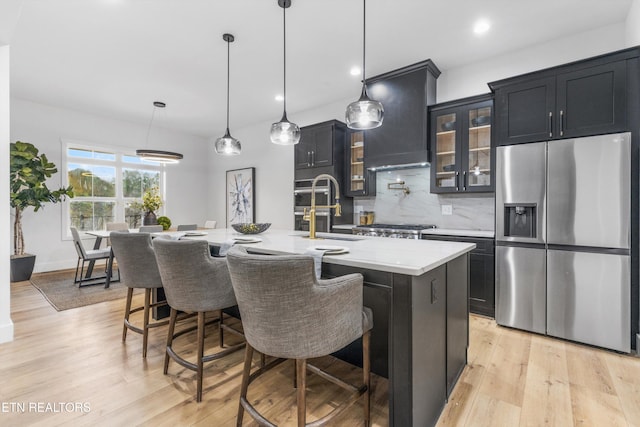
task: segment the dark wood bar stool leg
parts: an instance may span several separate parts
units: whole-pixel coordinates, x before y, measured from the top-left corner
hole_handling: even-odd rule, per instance
[[[247,342],[246,344],[243,373],[241,388],[240,402],[239,406],[236,426],[241,427],[243,419],[244,411],[244,407],[243,403],[246,399],[250,376],[250,372],[251,368],[253,353],[253,348]]]
[[[198,312],[198,326],[197,333],[198,337],[197,360],[197,382],[196,401],[199,402],[202,400],[203,367],[204,344],[205,332],[205,312]]]
[[[127,296],[126,301],[124,317],[124,324],[123,328],[122,341],[124,342],[126,341],[127,331],[128,329],[127,324],[129,320],[131,308],[133,292],[133,288],[128,288]]]
[[[220,348],[224,348],[224,330],[223,326],[224,322],[224,315],[222,310],[220,310],[219,313],[219,344]]]
[[[364,401],[363,408],[364,406],[364,413],[365,427],[370,427],[370,391],[371,387],[370,382],[370,331],[368,331],[363,334],[362,340],[363,346],[363,382],[366,389],[363,397]]]
[[[171,348],[173,340],[174,335],[175,327],[178,311],[172,308],[171,309],[170,314],[170,318],[168,330],[167,341],[166,347]],[[164,368],[163,373],[166,375],[168,372],[168,368],[170,357],[169,352],[165,350],[165,355]]]
[[[148,335],[149,325],[150,308],[151,300],[151,289],[146,287],[145,291],[145,295],[143,317],[144,315],[143,322],[143,358],[146,358],[147,352]]]
[[[297,420],[298,427],[305,427],[306,423],[306,381],[307,359],[296,359],[297,388]]]

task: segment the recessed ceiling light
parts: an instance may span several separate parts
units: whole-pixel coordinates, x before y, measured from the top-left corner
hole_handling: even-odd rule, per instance
[[[279,94],[275,96],[275,100],[279,102],[282,102],[284,100],[284,96],[280,94]]]
[[[474,33],[478,35],[481,35],[485,33],[490,29],[491,25],[488,21],[484,19],[481,19],[475,22],[473,29]]]
[[[353,76],[360,76],[362,73],[362,71],[360,67],[355,66],[350,69],[350,74]]]

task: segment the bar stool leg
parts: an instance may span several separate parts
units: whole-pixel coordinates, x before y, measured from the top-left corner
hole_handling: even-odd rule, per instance
[[[306,423],[306,375],[307,359],[296,359],[297,385],[297,411],[298,427],[305,427]]]
[[[145,292],[143,323],[143,358],[146,358],[147,353],[148,333],[148,329],[150,312],[151,294],[151,289],[146,287]]]
[[[163,373],[166,375],[168,371],[169,360],[170,358],[169,354],[168,349],[172,347],[172,343],[175,329],[175,325],[177,317],[178,311],[172,308],[171,309],[170,314],[170,318],[167,337],[167,345],[166,343],[167,350],[165,353],[164,369]]]
[[[126,341],[127,331],[128,330],[127,323],[129,319],[131,308],[133,292],[133,288],[129,287],[127,293],[126,303],[125,307],[124,320],[125,321],[123,327],[122,341],[124,342]]]
[[[370,425],[370,356],[370,331],[368,331],[363,334],[362,340],[363,344],[363,379],[366,390],[363,396],[364,402],[364,413],[365,427],[369,427]]]
[[[252,346],[248,342],[246,343],[243,374],[241,386],[241,393],[236,426],[241,427],[243,419],[244,412],[244,408],[242,402],[246,399],[248,387],[253,354],[254,350]]]
[[[224,320],[223,316],[223,312],[221,309],[219,312],[219,344],[220,348],[224,348],[224,337],[223,322]]]
[[[205,336],[205,312],[198,312],[198,320],[197,333],[198,337],[197,360],[197,382],[196,401],[201,403],[202,397],[203,369],[204,340]]]

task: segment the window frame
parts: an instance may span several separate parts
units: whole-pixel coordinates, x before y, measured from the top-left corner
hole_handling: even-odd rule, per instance
[[[166,171],[163,164],[147,162],[133,163],[124,161],[124,156],[136,157],[135,149],[121,146],[100,144],[70,139],[61,139],[62,164],[64,165],[63,182],[64,187],[69,186],[69,163],[76,163],[94,166],[109,166],[115,168],[115,197],[94,196],[88,197],[84,196],[80,197],[76,196],[72,199],[67,199],[67,202],[62,204],[62,240],[73,240],[70,232],[71,222],[71,211],[70,206],[72,202],[84,201],[97,202],[115,202],[113,222],[125,222],[125,210],[126,204],[135,201],[142,201],[141,197],[124,197],[123,180],[123,169],[133,169],[159,173],[159,193],[164,201],[166,198]],[[68,149],[74,149],[94,151],[98,151],[115,155],[115,160],[107,160],[91,158],[74,157],[68,155]],[[157,212],[158,216],[164,215],[164,205]]]

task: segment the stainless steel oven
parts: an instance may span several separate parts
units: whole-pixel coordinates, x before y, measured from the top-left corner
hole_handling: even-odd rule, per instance
[[[312,191],[312,179],[306,179],[304,180],[296,180],[294,183],[294,230],[309,231],[309,222],[303,220],[303,214],[305,207],[308,211],[311,207]],[[316,185],[315,192],[316,205],[329,205],[332,199],[332,189],[329,184],[328,180],[319,180]],[[320,232],[330,232],[331,228],[331,218],[329,209],[318,209],[316,213],[316,230]]]

